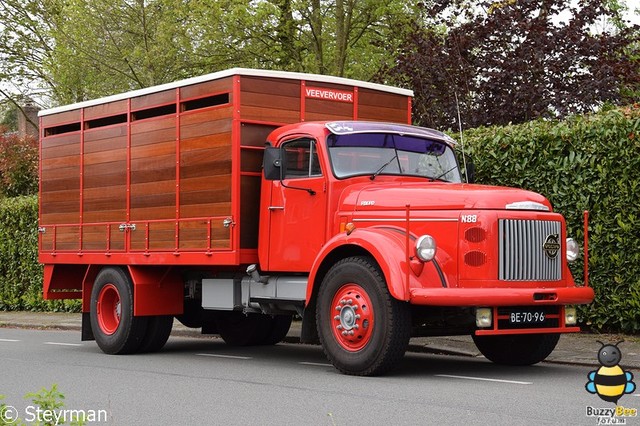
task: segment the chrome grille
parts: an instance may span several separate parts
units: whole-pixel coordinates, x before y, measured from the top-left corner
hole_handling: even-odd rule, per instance
[[[558,251],[555,258],[550,258],[543,249],[545,242],[550,235],[557,234],[559,242],[561,238],[561,223],[556,221],[524,220],[516,220],[500,219],[499,224],[499,279],[509,281],[556,281],[561,279],[562,251]]]

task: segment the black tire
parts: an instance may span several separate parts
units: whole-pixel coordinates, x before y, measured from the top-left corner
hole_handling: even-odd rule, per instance
[[[137,352],[144,353],[149,353],[156,352],[162,349],[166,343],[170,335],[173,324],[173,316],[153,316],[148,318],[147,332]]]
[[[488,359],[496,364],[518,366],[532,365],[540,362],[547,358],[555,348],[559,340],[560,334],[534,334],[512,335],[486,336],[472,336],[474,342],[481,353]]]
[[[266,345],[274,345],[282,341],[286,336],[290,328],[292,321],[292,316],[288,315],[276,315],[272,317],[266,317],[270,319],[271,325],[267,334],[266,332],[261,344]]]
[[[324,278],[319,291],[316,315],[318,334],[325,353],[330,362],[341,372],[352,375],[369,376],[382,374],[394,367],[404,356],[409,342],[411,327],[410,307],[407,303],[395,299],[390,295],[380,268],[370,257],[359,256],[344,259],[333,266]]]
[[[101,350],[108,354],[126,354],[135,353],[140,347],[144,339],[147,328],[148,317],[137,317],[133,315],[133,284],[129,276],[123,269],[116,267],[109,267],[101,270],[95,280],[91,294],[90,319],[93,333],[96,341]]]
[[[191,328],[199,328],[203,326],[204,320],[204,311],[201,306],[201,302],[196,300],[186,300],[184,303],[183,314],[174,316],[185,326]]]
[[[245,315],[243,312],[222,312],[216,319],[216,323],[218,332],[227,345],[236,346],[243,346],[262,345],[271,330],[272,325],[271,318],[265,315],[259,314],[251,314]]]

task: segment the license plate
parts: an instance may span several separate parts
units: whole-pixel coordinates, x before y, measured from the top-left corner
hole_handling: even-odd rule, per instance
[[[532,310],[528,311],[512,311],[509,315],[509,323],[514,325],[518,325],[539,324],[544,323],[545,319],[546,319],[545,312],[541,310]]]

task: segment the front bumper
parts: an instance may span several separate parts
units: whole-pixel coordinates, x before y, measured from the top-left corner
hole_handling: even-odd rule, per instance
[[[594,299],[594,290],[590,287],[560,287],[558,288],[434,288],[411,288],[409,302],[416,305],[439,306],[472,307],[491,306],[489,307],[506,306],[586,304]]]
[[[493,314],[493,326],[476,330],[475,335],[500,335],[579,332],[580,328],[576,326],[566,326],[564,305],[590,303],[595,295],[591,287],[571,287],[566,288],[533,289],[529,288],[423,288],[411,290],[410,304],[419,305],[467,307],[491,307]],[[506,307],[518,307],[538,307],[542,310],[552,310],[547,312],[547,321],[538,327],[520,327],[507,325],[508,315],[504,313]]]

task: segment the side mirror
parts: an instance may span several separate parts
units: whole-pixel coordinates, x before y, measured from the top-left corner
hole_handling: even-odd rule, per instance
[[[263,163],[263,167],[264,175],[266,180],[281,180],[281,165],[282,161],[280,155],[280,149],[275,147],[266,147],[264,152]]]
[[[467,183],[474,183],[475,181],[475,165],[471,157],[467,155],[466,160],[466,167],[465,174],[467,179]]]

